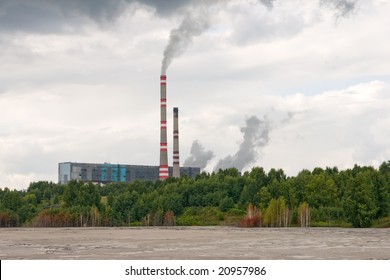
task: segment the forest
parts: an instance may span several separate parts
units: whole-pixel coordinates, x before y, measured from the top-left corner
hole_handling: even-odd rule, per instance
[[[44,181],[30,183],[28,189],[19,191],[0,187],[0,227],[77,227],[88,226],[92,227],[115,226],[205,226],[212,225],[254,227],[314,227],[318,226],[329,227],[390,227],[390,161],[381,164],[378,168],[356,165],[350,169],[339,171],[337,167],[316,168],[311,171],[303,170],[293,177],[287,177],[282,169],[272,169],[267,172],[260,166],[241,174],[233,168],[211,173],[202,173],[194,179],[187,177],[177,178],[169,178],[163,181],[137,181],[130,183],[112,183],[101,185],[72,181],[65,185]]]

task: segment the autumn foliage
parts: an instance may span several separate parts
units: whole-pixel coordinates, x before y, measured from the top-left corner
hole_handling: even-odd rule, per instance
[[[251,204],[249,204],[247,208],[246,214],[244,218],[241,220],[240,225],[242,227],[257,227],[261,226],[261,214],[257,208],[257,207]]]
[[[174,226],[176,225],[175,216],[173,211],[167,211],[166,213],[165,211],[164,218],[164,226]]]

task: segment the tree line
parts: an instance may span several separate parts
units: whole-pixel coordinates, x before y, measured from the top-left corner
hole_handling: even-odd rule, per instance
[[[380,220],[386,226],[390,226],[390,161],[381,164],[378,168],[356,165],[350,169],[339,171],[337,167],[321,169],[303,170],[293,177],[287,177],[282,169],[272,169],[267,172],[261,167],[255,167],[250,171],[240,174],[233,168],[211,173],[202,173],[194,179],[185,176],[181,178],[169,178],[163,181],[137,181],[130,183],[110,183],[102,186],[78,181],[72,181],[65,185],[42,181],[31,183],[27,190],[20,191],[0,188],[0,227],[32,226],[37,227],[119,226],[140,225],[156,226],[187,225],[231,225],[277,227],[300,226],[340,226],[369,227]]]

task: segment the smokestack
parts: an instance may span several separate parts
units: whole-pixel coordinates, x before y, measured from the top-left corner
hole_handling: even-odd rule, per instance
[[[167,130],[166,97],[166,75],[161,75],[160,78],[160,98],[161,110],[160,133],[160,160],[159,175],[159,179],[162,180],[166,179],[169,175],[168,171],[168,167],[167,144]]]
[[[180,176],[180,170],[179,151],[179,138],[178,119],[178,108],[174,106],[173,111],[174,116],[173,133],[173,177],[175,178],[179,178]]]

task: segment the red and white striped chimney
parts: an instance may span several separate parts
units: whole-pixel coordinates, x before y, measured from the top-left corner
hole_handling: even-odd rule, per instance
[[[175,178],[179,178],[180,176],[180,170],[179,151],[179,142],[178,113],[178,108],[174,106],[173,111],[174,116],[173,121],[173,172],[172,176]]]
[[[166,94],[166,79],[167,81],[166,75],[160,75],[160,106],[161,110],[160,133],[160,157],[159,176],[159,180],[163,180],[169,177],[168,165],[167,140],[167,118],[166,107],[167,103]]]

